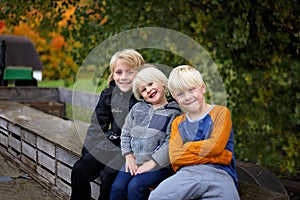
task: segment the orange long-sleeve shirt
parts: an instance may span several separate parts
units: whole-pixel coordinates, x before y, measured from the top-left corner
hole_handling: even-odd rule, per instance
[[[174,119],[172,123],[172,127],[171,132],[169,143],[169,154],[171,163],[174,170],[176,171],[182,167],[187,165],[204,164],[210,163],[215,164],[221,164],[226,165],[230,164],[232,157],[232,152],[226,149],[225,148],[228,142],[232,125],[230,114],[230,112],[227,107],[221,106],[217,106],[215,105],[212,110],[208,113],[213,124],[212,130],[210,134],[209,138],[203,140],[195,141],[188,142],[184,143],[178,129],[180,123],[186,120],[186,114],[181,115]]]

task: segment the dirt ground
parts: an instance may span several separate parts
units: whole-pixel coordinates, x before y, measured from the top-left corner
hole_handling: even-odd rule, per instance
[[[24,172],[17,168],[13,163],[8,160],[0,153],[0,200],[38,200],[42,199],[45,200],[59,200],[55,196],[40,185]]]

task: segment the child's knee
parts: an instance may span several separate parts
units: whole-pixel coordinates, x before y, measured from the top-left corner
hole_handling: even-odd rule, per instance
[[[152,190],[149,196],[148,200],[155,200],[160,199],[160,195],[159,197],[157,190],[153,190],[153,192]]]
[[[134,179],[132,179],[129,183],[127,189],[128,189],[128,193],[136,191],[138,188],[139,187],[141,187],[140,183]]]

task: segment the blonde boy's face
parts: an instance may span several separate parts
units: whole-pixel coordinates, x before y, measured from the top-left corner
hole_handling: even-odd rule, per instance
[[[132,83],[134,78],[138,71],[129,66],[124,64],[119,60],[117,60],[113,73],[113,78],[116,84],[120,89],[123,92],[128,92],[132,87]]]
[[[205,84],[202,84],[195,87],[188,89],[184,91],[178,92],[177,91],[173,92],[173,95],[176,100],[182,109],[189,113],[192,113],[196,114],[201,111],[205,104],[205,99],[204,94],[206,89]]]

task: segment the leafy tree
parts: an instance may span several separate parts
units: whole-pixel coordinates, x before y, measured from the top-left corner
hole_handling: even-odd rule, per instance
[[[110,0],[102,1],[82,0],[78,2],[70,0],[46,1],[12,1],[4,0],[1,8],[0,33],[23,34],[28,34],[37,46],[46,67],[46,77],[53,79],[65,78],[73,81],[78,68],[92,49],[98,44],[111,36],[130,29],[141,27],[162,27],[178,31],[194,39],[205,48],[216,63],[221,74],[226,88],[228,105],[231,110],[235,130],[236,152],[238,159],[256,162],[275,172],[280,176],[298,178],[300,165],[299,152],[300,143],[299,138],[300,123],[299,110],[300,89],[299,80],[300,75],[299,58],[299,20],[300,4],[295,0],[286,1],[276,0],[271,1],[253,0],[246,0],[234,1],[218,0],[208,1],[180,0],[160,1],[156,0],[122,1]],[[175,66],[187,62],[182,58],[172,53],[154,49],[144,49],[140,51],[148,62],[161,63],[171,66]]]
[[[111,0],[105,2],[104,8],[107,20],[99,30],[107,30],[96,37],[98,42],[110,36],[129,29],[148,26],[163,27],[179,31],[191,37],[197,41],[209,51],[214,60],[218,65],[226,86],[228,97],[228,105],[232,110],[237,142],[236,151],[239,159],[246,160],[259,163],[283,176],[290,176],[299,173],[299,136],[299,86],[299,82],[296,77],[299,77],[299,20],[297,16],[299,5],[294,1],[284,2],[277,0],[270,2],[256,0],[230,1],[154,1],[122,2]],[[173,66],[186,62],[173,55],[154,50],[144,52],[146,60],[152,62],[164,63]]]

